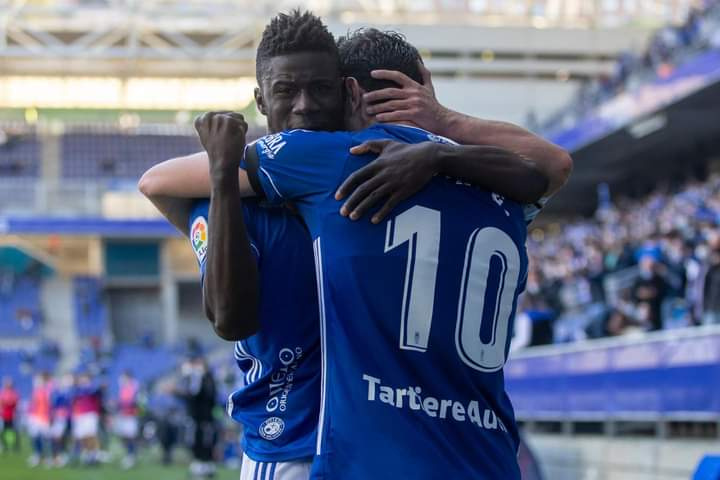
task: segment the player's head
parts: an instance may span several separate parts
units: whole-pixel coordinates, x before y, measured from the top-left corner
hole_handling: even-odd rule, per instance
[[[4,378],[3,376],[2,384],[3,388],[4,388],[8,389],[13,387],[13,381],[11,377],[7,376],[5,376]]]
[[[365,113],[365,106],[362,97],[363,93],[389,87],[399,87],[394,82],[371,78],[370,71],[381,69],[399,71],[419,83],[423,84],[423,77],[418,64],[422,61],[418,50],[406,40],[404,36],[394,31],[383,31],[373,28],[363,28],[352,32],[338,40],[338,46],[341,63],[341,71],[346,80],[347,95],[346,116],[346,128],[351,129],[363,128],[372,123],[372,119]]]
[[[337,45],[334,38],[320,18],[309,12],[294,10],[287,14],[279,14],[271,20],[263,32],[256,56],[256,74],[259,87],[255,89],[255,98],[258,109],[267,117],[268,128],[272,133],[284,130],[300,128],[314,130],[336,130],[342,127],[342,119],[344,104]]]
[[[130,380],[134,378],[132,371],[128,369],[124,369],[126,370],[123,370],[120,376],[120,380],[124,382]]]

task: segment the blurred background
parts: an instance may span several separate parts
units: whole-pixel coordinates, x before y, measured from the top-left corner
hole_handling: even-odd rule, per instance
[[[253,105],[255,47],[265,23],[276,13],[299,5],[324,17],[335,35],[365,25],[400,31],[420,49],[431,71],[440,103],[470,115],[518,123],[570,150],[575,162],[574,176],[529,229],[531,264],[527,291],[521,300],[506,381],[529,447],[520,457],[528,479],[689,479],[705,456],[718,452],[720,433],[720,28],[720,3],[716,0],[320,0],[309,1],[121,0],[0,0],[0,377],[11,378],[19,401],[14,420],[20,432],[27,431],[34,379],[45,371],[60,384],[63,373],[83,371],[98,385],[99,412],[110,419],[122,406],[121,372],[129,371],[137,383],[137,416],[141,421],[138,459],[128,455],[109,427],[99,437],[103,478],[115,478],[130,459],[139,462],[134,478],[163,478],[186,470],[187,377],[210,372],[217,388],[214,414],[223,427],[216,452],[221,478],[237,478],[237,429],[223,414],[223,398],[241,381],[232,362],[232,347],[216,339],[203,314],[198,270],[192,249],[135,189],[140,174],[156,162],[201,150],[191,125],[196,114],[213,109],[238,109],[251,121],[251,137],[264,134],[264,121]],[[51,451],[35,471],[25,466],[31,447],[23,433],[17,455],[15,432],[6,431],[0,479],[95,478],[96,470],[47,470],[72,458],[72,446]],[[166,444],[178,454],[166,458]],[[700,470],[714,468],[710,458]]]

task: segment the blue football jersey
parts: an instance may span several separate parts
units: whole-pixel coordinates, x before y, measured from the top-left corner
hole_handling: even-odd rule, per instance
[[[339,215],[341,203],[334,199],[335,190],[349,174],[372,160],[374,156],[351,156],[349,148],[369,140],[386,138],[410,143],[445,140],[420,129],[396,125],[379,124],[359,132],[311,132],[299,130],[263,137],[246,156],[243,166],[249,170],[251,182],[273,203],[295,201],[313,236],[320,303],[323,382],[318,441],[312,478],[353,480],[382,479],[520,479],[517,461],[518,434],[512,407],[504,387],[503,368],[508,352],[518,294],[524,289],[527,267],[525,219],[522,206],[489,192],[446,178],[436,177],[420,192],[394,209],[390,219],[375,226],[366,218],[353,222]]]
[[[260,331],[253,336],[235,343],[235,358],[240,369],[244,374],[245,385],[230,395],[227,406],[229,415],[243,425],[242,447],[249,457],[258,462],[275,462],[305,459],[314,455],[320,396],[320,345],[317,297],[310,236],[299,219],[284,208],[259,206],[256,200],[243,201],[244,214],[252,250],[257,259],[260,284]],[[197,201],[190,217],[190,240],[204,276],[209,230],[208,220],[209,200]]]

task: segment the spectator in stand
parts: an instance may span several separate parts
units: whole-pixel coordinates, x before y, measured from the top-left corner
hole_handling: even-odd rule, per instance
[[[32,442],[33,453],[28,460],[29,466],[34,467],[38,466],[43,460],[50,439],[52,382],[48,372],[43,372],[35,376],[33,386],[28,413],[27,429]],[[51,463],[49,456],[46,460],[47,465]]]
[[[139,431],[140,395],[140,386],[138,381],[134,377],[131,372],[126,370],[121,375],[119,379],[119,396],[117,402],[117,413],[114,422],[115,432],[124,442],[126,449],[126,455],[122,461],[122,468],[127,469],[132,468],[136,462],[137,439]]]
[[[662,329],[661,307],[667,293],[668,286],[663,276],[659,273],[660,267],[655,257],[647,253],[641,258],[639,266],[639,277],[635,282],[632,289],[632,297],[637,306],[638,311],[637,318],[651,330],[658,330]]]
[[[73,437],[80,445],[80,462],[87,465],[96,465],[99,461],[99,426],[101,410],[101,391],[99,386],[94,384],[89,374],[83,373],[78,376],[72,402],[72,423]]]
[[[19,393],[15,390],[12,378],[4,377],[2,385],[2,390],[0,390],[0,420],[2,423],[2,428],[0,431],[0,452],[10,450],[11,444],[16,453],[20,450],[20,439],[16,425],[17,410],[19,402]]]
[[[50,434],[52,443],[52,449],[55,466],[62,467],[66,465],[68,461],[67,450],[71,416],[72,391],[74,384],[74,378],[70,373],[62,377],[57,386],[52,393],[51,403],[52,421]]]
[[[707,325],[720,323],[720,236],[716,235],[712,237],[709,247],[711,249],[709,254],[708,269],[704,279],[703,294],[703,310],[702,323]]]

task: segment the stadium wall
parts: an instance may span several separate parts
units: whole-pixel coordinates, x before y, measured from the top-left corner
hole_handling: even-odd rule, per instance
[[[526,439],[539,460],[545,478],[555,480],[689,480],[703,456],[718,452],[718,441],[714,439],[692,439],[662,440],[637,437],[615,438],[598,435],[560,435],[528,433]]]

